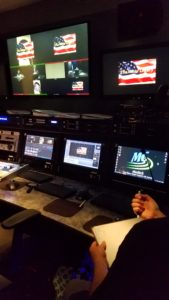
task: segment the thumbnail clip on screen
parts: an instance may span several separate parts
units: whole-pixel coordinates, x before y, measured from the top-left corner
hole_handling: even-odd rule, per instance
[[[93,142],[76,140],[67,139],[66,142],[65,146],[64,157],[63,159],[64,163],[70,164],[76,166],[89,168],[94,169],[98,169],[99,167],[101,151],[101,143],[97,143]]]
[[[88,95],[89,91],[88,42],[88,24],[85,23],[64,27],[36,33],[19,36],[7,39],[7,45],[9,61],[10,77],[12,88],[11,95],[45,95]]]

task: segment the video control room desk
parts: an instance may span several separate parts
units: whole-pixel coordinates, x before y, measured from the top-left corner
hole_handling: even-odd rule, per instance
[[[29,181],[20,177],[16,177],[15,179],[19,184],[19,188],[14,191],[10,191],[7,187],[7,181],[5,180],[0,183],[0,197],[1,201],[18,206],[19,208],[30,209],[35,209],[39,211],[41,215],[49,219],[57,222],[88,236],[93,237],[92,233],[89,231],[84,229],[84,225],[91,220],[97,216],[101,216],[109,218],[113,220],[118,214],[111,211],[100,208],[93,205],[88,200],[85,204],[77,213],[70,217],[65,217],[61,215],[44,210],[44,207],[57,198],[51,195],[40,192],[34,189],[29,193],[27,193],[28,188],[27,184]],[[81,187],[75,180],[73,183],[78,185],[78,189],[84,188],[82,183]],[[73,196],[69,201],[76,201]],[[55,178],[55,179],[58,184],[58,178]],[[59,180],[63,181],[63,178],[59,178]],[[73,181],[69,180],[69,185],[71,181]],[[77,202],[77,205],[81,203]]]

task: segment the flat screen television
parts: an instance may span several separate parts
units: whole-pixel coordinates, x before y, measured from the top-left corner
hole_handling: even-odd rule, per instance
[[[168,155],[168,151],[162,151],[142,148],[134,147],[130,147],[122,145],[117,145],[117,148],[113,173],[113,177],[127,183],[134,183],[140,186],[147,186],[151,187],[156,186],[161,187],[163,189],[166,184],[167,176]]]
[[[66,139],[65,146],[63,161],[64,163],[69,164],[73,166],[84,167],[86,168],[98,170],[99,168],[101,153],[101,149],[102,145],[103,144],[90,141],[75,140],[71,139]]]
[[[9,62],[11,89],[11,94],[20,96],[27,95],[44,96],[67,95],[89,95],[89,65],[88,42],[88,24],[85,23],[53,29],[35,33],[30,33],[19,36],[17,36],[7,39],[7,46]]]
[[[53,137],[41,136],[29,134],[27,134],[24,148],[24,156],[34,159],[50,160],[52,159],[54,144],[54,139]]]
[[[108,96],[117,95],[143,95],[148,94],[152,95],[156,93],[159,87],[166,84],[169,84],[169,58],[168,60],[169,45],[165,45],[163,46],[158,46],[142,48],[131,48],[117,49],[113,51],[109,52],[103,54],[103,94]]]

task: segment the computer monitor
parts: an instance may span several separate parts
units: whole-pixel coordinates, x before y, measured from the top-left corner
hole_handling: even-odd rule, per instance
[[[89,62],[88,39],[88,24],[86,23],[79,24],[52,29],[35,33],[29,33],[7,39],[7,46],[9,61],[9,74],[11,86],[10,94],[17,96],[22,96],[31,95],[35,96],[80,95],[89,95]]]
[[[143,184],[146,185],[155,184],[163,186],[166,182],[167,169],[168,155],[168,151],[161,151],[141,148],[135,147],[130,147],[122,145],[117,145],[117,150],[115,159],[114,172],[114,178],[118,178],[124,181],[131,183],[136,183],[139,185]]]
[[[24,150],[24,156],[31,158],[38,159],[47,160],[51,160],[52,158],[53,151],[54,145],[54,139],[53,137],[41,136],[37,135],[27,134],[26,137],[25,145]]]
[[[66,139],[65,146],[63,161],[64,163],[69,164],[73,166],[84,167],[86,168],[98,170],[99,168],[102,144],[100,143],[90,141],[86,141],[70,139]]]
[[[116,49],[103,54],[103,94],[108,96],[127,95],[143,95],[147,94],[151,95],[156,93],[159,87],[163,85],[168,84],[167,78],[169,77],[169,63],[168,58],[169,44],[164,44],[160,46],[148,46],[144,47],[132,48]]]

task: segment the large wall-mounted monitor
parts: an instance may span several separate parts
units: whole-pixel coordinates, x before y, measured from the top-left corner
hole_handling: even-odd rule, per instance
[[[126,146],[122,145],[117,145],[117,149],[116,154],[113,175],[114,179],[118,179],[128,183],[135,183],[139,186],[143,185],[152,186],[160,186],[163,188],[166,183],[167,177],[168,156],[168,152],[166,151],[153,150],[145,148],[131,147]]]
[[[168,59],[169,45],[165,45],[161,46],[156,46],[137,48],[131,48],[117,49],[113,51],[109,52],[103,54],[103,94],[108,96],[113,95],[136,95],[155,94],[160,86],[167,84],[169,84],[169,61]]]
[[[88,23],[81,23],[83,24],[78,24],[35,33],[30,33],[14,37],[7,39],[7,45],[9,61],[11,88],[11,95],[32,95],[43,96],[72,95],[89,95],[89,63],[88,40]]]

